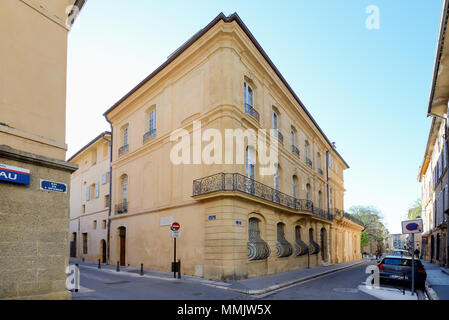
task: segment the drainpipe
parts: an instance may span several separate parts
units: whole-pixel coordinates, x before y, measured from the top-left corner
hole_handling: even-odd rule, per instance
[[[111,139],[109,142],[110,146],[110,157],[109,174],[110,172],[109,181],[109,204],[107,222],[107,244],[106,263],[109,264],[110,260],[110,218],[111,214],[112,196],[112,163],[113,157],[112,159],[113,151],[113,128],[112,124],[109,120],[105,114],[105,117],[106,121],[110,124],[111,130]]]

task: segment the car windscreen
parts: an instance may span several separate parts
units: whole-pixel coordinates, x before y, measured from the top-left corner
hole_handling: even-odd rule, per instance
[[[382,264],[387,265],[406,266],[410,266],[410,268],[412,264],[412,260],[410,259],[399,259],[387,258],[383,260]],[[415,263],[415,267],[419,267],[421,266],[421,262],[418,260],[416,260]]]

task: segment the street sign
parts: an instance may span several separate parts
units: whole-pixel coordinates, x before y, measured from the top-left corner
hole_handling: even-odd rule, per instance
[[[180,236],[180,231],[176,230],[172,230],[171,233],[172,238],[179,238]]]
[[[21,168],[4,164],[0,164],[0,180],[3,181],[15,183],[20,184],[29,185],[30,181],[30,171],[29,169]]]
[[[41,190],[50,191],[54,192],[67,193],[67,184],[57,182],[46,180],[40,179],[40,188]]]
[[[423,229],[423,223],[422,219],[414,219],[416,220],[412,220],[402,221],[402,233],[404,234],[408,234],[421,233]]]
[[[178,231],[180,228],[180,224],[177,222],[173,222],[171,226],[171,230],[174,231]]]

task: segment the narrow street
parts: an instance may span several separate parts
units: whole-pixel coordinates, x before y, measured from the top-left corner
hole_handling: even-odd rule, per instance
[[[227,282],[220,282],[221,288],[214,287],[217,282],[210,280],[185,276],[181,279],[175,279],[165,276],[158,277],[153,275],[140,276],[135,270],[116,272],[112,266],[104,266],[99,270],[92,264],[80,264],[80,281],[81,287],[79,292],[73,292],[73,300],[95,300],[99,299],[106,300],[194,300],[377,300],[379,296],[368,294],[364,288],[365,281],[368,276],[365,272],[367,266],[373,264],[373,261],[367,261],[362,264],[339,271],[316,277],[316,278],[257,295],[252,295],[225,289]],[[382,288],[388,288],[396,294],[401,293],[401,288],[382,284]],[[424,299],[423,293],[419,292],[419,298]]]

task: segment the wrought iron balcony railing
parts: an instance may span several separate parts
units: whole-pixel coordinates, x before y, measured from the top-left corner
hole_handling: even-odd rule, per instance
[[[320,247],[317,243],[312,240],[310,240],[309,249],[310,254],[318,254],[320,251]]]
[[[119,156],[129,151],[129,145],[127,144],[119,148],[118,152],[119,154]]]
[[[278,257],[287,257],[293,254],[293,248],[292,246],[287,240],[283,239],[277,241],[277,253]]]
[[[330,209],[331,214],[334,216],[338,216],[342,217],[343,216],[343,212],[340,210],[336,208],[331,208],[333,209]]]
[[[301,240],[296,238],[295,249],[296,256],[300,256],[304,255],[308,253],[309,248],[306,243],[305,243]]]
[[[261,239],[260,239],[256,241],[252,241],[248,242],[248,259],[251,260],[262,260],[267,258],[270,254],[270,248],[266,242]]]
[[[332,214],[322,209],[313,207],[313,214],[318,217],[332,221],[333,219],[333,218]]]
[[[260,117],[258,112],[250,105],[249,104],[245,104],[245,113],[249,114],[251,116],[259,122],[260,121]]]
[[[318,168],[317,171],[319,174],[323,175],[323,170],[320,168]]]
[[[299,150],[296,146],[292,145],[292,152],[296,154],[298,157],[300,154]]]
[[[118,214],[127,213],[128,211],[128,206],[129,202],[125,199],[122,203],[118,204],[115,205],[115,213]]]
[[[220,191],[239,191],[271,202],[276,203],[294,210],[313,212],[313,201],[302,199],[297,199],[254,180],[238,173],[219,173],[205,178],[198,179],[193,181],[193,196],[197,196]]]
[[[143,141],[144,143],[148,140],[152,138],[156,137],[156,129],[154,128],[147,132],[143,135]]]
[[[356,223],[364,227],[365,227],[364,223],[360,220],[352,215],[352,214],[345,212],[343,213],[343,217]]]
[[[278,138],[281,142],[282,144],[284,140],[284,138],[282,134],[279,130],[280,129],[274,129],[274,136]]]
[[[306,164],[310,166],[311,168],[313,166],[312,161],[308,158],[306,156]]]

